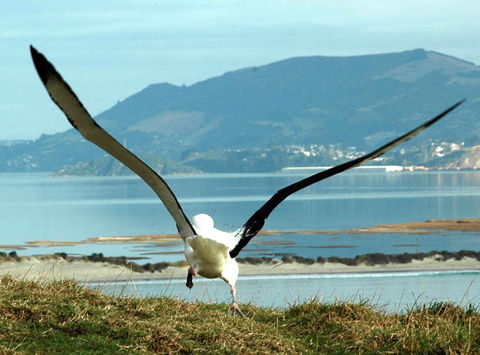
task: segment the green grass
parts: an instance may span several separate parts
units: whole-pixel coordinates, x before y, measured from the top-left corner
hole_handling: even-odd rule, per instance
[[[192,304],[165,297],[142,299],[108,296],[81,286],[72,281],[44,283],[3,278],[0,282],[0,352],[12,352],[113,353],[120,352],[133,353],[140,352],[163,353],[324,353],[480,353],[480,313],[473,306],[462,308],[446,303],[433,303],[427,306],[417,307],[402,314],[391,314],[375,310],[366,303],[350,303],[324,304],[314,301],[298,305],[282,310],[241,305],[246,318],[241,318],[228,313],[228,305],[198,303]]]

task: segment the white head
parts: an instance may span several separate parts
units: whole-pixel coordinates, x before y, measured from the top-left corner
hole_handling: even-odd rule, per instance
[[[214,227],[214,222],[213,218],[206,214],[197,214],[199,215],[195,215],[192,219],[192,222],[193,226],[197,229],[213,229]]]

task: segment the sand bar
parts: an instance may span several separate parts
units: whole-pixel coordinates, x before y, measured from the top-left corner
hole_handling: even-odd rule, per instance
[[[15,260],[10,258],[0,264],[0,277],[7,275],[18,278],[48,280],[57,279],[72,279],[82,282],[170,279],[182,279],[186,277],[187,266],[170,266],[161,271],[147,272],[136,272],[123,265],[117,265],[107,262],[95,262],[82,260],[68,261],[60,257],[41,258],[31,257],[25,257]],[[434,255],[418,260],[414,260],[404,263],[377,263],[373,265],[362,263],[352,266],[341,263],[329,262],[318,262],[310,264],[295,262],[283,262],[279,260],[274,260],[269,263],[254,264],[240,263],[240,275],[325,274],[340,273],[431,271],[462,270],[480,270],[480,258],[470,257],[443,259]],[[450,220],[432,220],[421,222],[376,226],[352,230],[332,231],[293,231],[288,232],[272,231],[263,231],[263,234],[306,233],[364,233],[368,234],[383,233],[433,233],[440,230],[469,232],[480,231],[480,219],[454,219]],[[155,241],[170,242],[179,238],[174,234],[161,235],[126,237],[108,237],[92,238],[86,242],[122,242]],[[50,243],[58,244],[60,242],[30,242],[39,244]]]
[[[397,224],[381,225],[371,226],[353,229],[329,230],[293,230],[289,231],[271,230],[264,230],[260,231],[259,235],[270,236],[281,236],[291,234],[303,235],[306,234],[325,234],[329,235],[336,234],[432,234],[440,232],[480,232],[480,219],[444,219],[442,220],[429,220],[421,222],[413,222]],[[0,245],[0,249],[20,250],[33,247],[48,247],[71,246],[81,244],[91,244],[100,243],[104,244],[115,243],[155,243],[159,246],[168,246],[181,244],[181,238],[176,234],[154,234],[150,235],[118,236],[106,236],[102,237],[88,238],[78,241],[57,241],[41,240],[29,241],[24,244],[10,245]],[[279,245],[292,244],[292,242],[282,240],[270,241],[257,240],[257,244],[273,245],[277,244]]]
[[[160,272],[135,272],[122,265],[116,265],[106,262],[94,262],[81,260],[69,261],[59,258],[41,259],[33,257],[28,257],[18,261],[6,261],[0,264],[0,276],[10,275],[15,278],[43,280],[53,280],[72,279],[82,282],[103,282],[137,280],[176,279],[182,279],[186,277],[187,267],[170,266]],[[371,265],[360,264],[356,266],[350,266],[339,263],[315,263],[310,265],[295,262],[289,263],[284,263],[279,260],[274,260],[270,263],[258,264],[240,264],[240,275],[265,275],[354,273],[377,272],[435,271],[457,270],[480,270],[480,263],[477,259],[466,257],[460,260],[451,259],[444,261],[440,261],[435,257],[429,257],[422,260],[413,260],[408,263],[399,264],[395,263]]]

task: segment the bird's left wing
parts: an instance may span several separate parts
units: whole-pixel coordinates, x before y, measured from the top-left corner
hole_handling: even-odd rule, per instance
[[[50,96],[57,106],[62,110],[73,127],[78,130],[83,137],[101,148],[110,154],[124,164],[146,182],[154,191],[163,203],[175,221],[179,232],[182,238],[185,239],[196,234],[190,222],[184,213],[177,199],[172,191],[163,178],[135,155],[129,151],[97,124],[85,108],[76,95],[50,62],[32,46],[30,46],[31,55],[37,72],[40,77]]]
[[[461,100],[443,112],[396,139],[384,145],[376,150],[361,157],[320,172],[290,185],[276,192],[261,208],[256,211],[240,229],[236,232],[237,244],[229,253],[232,258],[236,257],[242,248],[260,231],[263,226],[265,221],[273,210],[284,200],[292,194],[308,186],[349,169],[359,166],[367,162],[380,156],[397,145],[410,139],[449,113],[463,103],[466,100]]]

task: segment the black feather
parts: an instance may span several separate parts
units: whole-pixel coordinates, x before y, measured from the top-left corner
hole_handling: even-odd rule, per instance
[[[240,230],[241,235],[238,243],[233,250],[229,251],[232,258],[236,257],[243,247],[247,245],[250,240],[260,231],[271,212],[283,201],[292,194],[317,182],[347,170],[361,165],[380,156],[394,147],[410,139],[445,116],[463,103],[465,98],[450,107],[438,115],[415,128],[407,133],[384,145],[374,151],[356,159],[347,162],[318,173],[290,185],[278,191],[259,209],[250,217]]]

